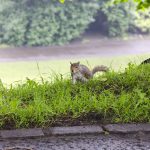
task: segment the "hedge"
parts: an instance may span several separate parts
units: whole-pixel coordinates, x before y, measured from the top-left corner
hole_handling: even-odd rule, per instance
[[[62,4],[56,1],[45,0],[45,1],[39,0],[35,2],[34,1],[26,3],[20,2],[12,3],[11,1],[7,2],[7,6],[9,3],[9,7],[5,7],[0,15],[0,20],[2,20],[0,23],[1,34],[0,38],[0,42],[15,45],[32,45],[30,46],[47,45],[62,44],[67,42],[79,36],[88,26],[88,24],[94,21],[94,17],[99,7],[98,3],[94,0],[88,1],[79,1],[77,0],[73,2],[69,1],[66,3]],[[6,4],[5,2],[3,8]]]
[[[0,0],[1,5],[0,6],[0,44],[5,44],[19,46],[26,45],[33,46],[37,46],[58,45],[66,43],[80,36],[89,26],[91,22],[95,21],[95,16],[98,15],[104,19],[100,18],[101,21],[99,26],[104,28],[105,34],[109,36],[124,36],[130,32],[135,33],[143,33],[147,34],[150,33],[150,9],[144,12],[136,11],[136,7],[132,0],[128,3],[115,4],[110,0],[66,0],[63,4],[56,0],[11,0],[3,1],[5,0]]]

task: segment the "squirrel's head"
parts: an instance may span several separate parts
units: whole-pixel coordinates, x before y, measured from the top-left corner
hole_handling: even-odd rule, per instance
[[[76,73],[80,71],[79,68],[80,62],[75,63],[71,63],[70,61],[71,66],[70,67],[71,73]]]

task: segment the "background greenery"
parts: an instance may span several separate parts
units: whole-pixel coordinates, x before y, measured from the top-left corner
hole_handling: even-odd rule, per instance
[[[44,45],[50,45],[63,44],[69,42],[69,41],[78,37],[87,29],[90,23],[94,21],[96,16],[99,16],[99,23],[98,25],[105,34],[109,36],[123,36],[130,32],[133,33],[142,33],[146,34],[150,33],[150,8],[145,11],[137,11],[135,3],[132,2],[132,0],[127,3],[114,4],[112,0],[86,0],[66,1],[63,5],[57,0],[21,0],[23,1],[15,0],[11,0],[3,1],[5,0],[0,0],[0,43],[5,44],[18,46],[25,45],[35,46]]]
[[[140,9],[141,10],[145,10],[145,9],[150,7],[150,1],[148,0],[133,0],[136,4],[138,6],[136,6],[138,10]],[[116,0],[113,2],[118,3],[127,2],[131,0]]]
[[[1,6],[0,17],[1,22],[0,23],[0,38],[1,43],[5,43],[15,45],[25,45],[23,44],[35,46],[41,45],[58,44],[66,43],[66,42],[79,36],[87,27],[90,22],[94,21],[93,17],[96,12],[98,8],[98,4],[95,0],[89,1],[80,1],[69,2],[62,4],[56,0],[53,1],[49,0],[41,1],[43,0],[32,0],[34,1],[27,0],[19,1],[15,1],[8,0],[7,2],[3,1]]]

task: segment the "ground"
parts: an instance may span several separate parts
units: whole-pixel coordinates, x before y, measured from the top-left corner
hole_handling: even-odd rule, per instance
[[[34,139],[6,140],[0,141],[0,150],[17,150],[17,146],[19,150],[67,150],[150,150],[150,136],[149,134],[135,135],[120,135],[116,134],[118,135],[90,135],[70,136],[65,136],[51,137]],[[10,149],[13,148],[15,149]]]

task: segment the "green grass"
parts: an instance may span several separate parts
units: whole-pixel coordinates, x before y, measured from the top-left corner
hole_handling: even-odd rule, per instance
[[[143,60],[149,57],[150,57],[150,54],[146,54],[144,55],[133,56],[119,57],[108,57],[102,58],[104,57],[98,58],[76,59],[64,60],[56,60],[44,61],[40,61],[38,62],[34,61],[22,62],[24,61],[18,62],[1,62],[0,65],[0,77],[4,84],[16,83],[16,81],[23,82],[26,78],[27,77],[31,79],[38,80],[39,80],[41,76],[46,79],[50,79],[55,74],[62,74],[64,78],[65,77],[70,77],[70,68],[69,70],[70,65],[70,61],[74,62],[80,60],[81,62],[82,63],[90,67],[91,68],[97,65],[101,64],[106,65],[114,69],[115,70],[124,70],[128,63],[132,61],[133,62],[138,64]],[[39,70],[38,68],[39,66]]]
[[[63,79],[62,76],[58,75],[55,76],[55,80],[50,81],[41,79],[41,82],[36,82],[38,81],[28,79],[23,83],[18,84],[14,86],[7,88],[1,83],[0,86],[0,128],[4,129],[9,128],[17,128],[40,127],[44,127],[58,125],[78,125],[84,123],[92,124],[95,123],[115,123],[122,122],[120,123],[141,122],[150,122],[150,64],[139,66],[130,64],[125,70],[124,72],[116,72],[112,70],[105,74],[99,76],[95,78],[84,84],[79,83],[75,85],[72,85],[69,79]]]

